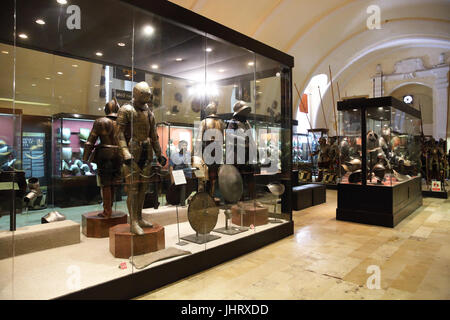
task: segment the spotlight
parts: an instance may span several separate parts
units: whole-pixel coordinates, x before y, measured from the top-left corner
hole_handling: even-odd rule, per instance
[[[148,36],[152,35],[154,32],[154,28],[150,25],[146,25],[143,29],[144,34]]]

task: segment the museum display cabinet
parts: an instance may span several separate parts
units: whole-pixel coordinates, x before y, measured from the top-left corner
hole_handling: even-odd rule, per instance
[[[430,197],[448,199],[449,179],[450,175],[449,168],[449,160],[447,152],[446,154],[447,146],[447,141],[442,139],[438,140],[431,136],[423,136],[422,139],[421,162],[422,188],[422,193],[424,197]]]
[[[0,94],[0,134],[2,167],[1,194],[7,206],[0,216],[0,299],[132,298],[219,264],[293,234],[291,199],[292,181],[292,79],[293,57],[245,36],[167,1],[74,0],[61,3],[55,0],[7,0],[2,3],[0,37],[0,64],[2,68]]]
[[[11,216],[11,225],[7,225],[13,231],[15,215],[13,212],[18,213],[22,213],[22,203],[21,199],[25,195],[26,189],[25,173],[22,169],[21,160],[22,129],[22,109],[0,108],[0,216],[5,215]]]
[[[330,187],[335,186],[337,181],[338,157],[338,146],[337,137],[330,137],[328,134],[329,130],[325,128],[318,128],[314,129],[308,129],[308,142],[311,150],[310,154],[311,178],[312,182],[325,184]]]
[[[384,226],[393,227],[415,210],[422,205],[421,180],[420,170],[421,164],[420,156],[421,152],[420,112],[412,107],[392,97],[381,97],[369,99],[351,99],[338,102],[339,128],[339,167],[340,175],[338,187],[338,198],[337,219]]]
[[[52,174],[53,182],[51,188],[51,192],[54,197],[53,201],[56,206],[63,207],[70,207],[76,205],[81,205],[98,204],[101,200],[96,182],[97,164],[92,162],[83,161],[84,149],[95,119],[99,117],[97,116],[82,114],[59,113],[52,116],[52,136],[55,137],[52,141],[52,166],[53,170]]]

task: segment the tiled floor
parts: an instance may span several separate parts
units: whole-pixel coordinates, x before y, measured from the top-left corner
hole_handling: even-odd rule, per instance
[[[140,297],[138,299],[450,299],[450,200],[424,198],[424,205],[403,221],[395,229],[337,221],[335,217],[336,199],[337,195],[336,191],[327,191],[327,203],[294,213],[295,229],[294,235],[243,256]],[[377,268],[379,272],[379,290],[376,283]]]

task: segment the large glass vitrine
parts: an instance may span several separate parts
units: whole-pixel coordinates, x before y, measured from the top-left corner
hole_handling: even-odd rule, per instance
[[[338,102],[339,123],[340,169],[340,180],[338,188],[338,198],[337,219],[347,220],[393,227],[422,204],[420,167],[421,169],[421,159],[420,111],[392,97],[382,97],[369,99],[351,99]]]
[[[7,164],[5,181],[0,181],[7,194],[7,207],[0,217],[0,299],[43,299],[63,297],[129,298],[240,255],[293,233],[291,202],[292,138],[291,119],[292,92],[291,83],[292,57],[166,1],[156,0],[134,7],[134,1],[101,0],[47,1],[6,0],[2,3],[0,37],[0,120],[13,118],[12,124],[0,125],[2,166]],[[46,205],[28,210],[10,210],[28,201],[25,196],[36,197],[43,192]],[[138,272],[147,275],[138,284],[131,275]],[[27,129],[22,129],[19,115],[27,118]],[[211,134],[209,123],[220,123]],[[125,291],[118,280],[129,282]]]

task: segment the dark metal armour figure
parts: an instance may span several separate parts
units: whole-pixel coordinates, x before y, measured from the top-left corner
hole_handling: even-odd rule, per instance
[[[130,231],[135,234],[140,235],[144,234],[142,227],[153,227],[151,223],[147,222],[142,219],[142,211],[146,193],[149,188],[153,156],[154,151],[159,163],[164,166],[167,160],[162,155],[154,116],[147,104],[151,102],[152,95],[149,85],[145,82],[139,82],[133,89],[133,103],[124,105],[119,109],[117,121],[117,135],[125,164],[124,171],[128,197],[127,200],[127,205],[130,216]]]
[[[112,214],[112,209],[115,191],[115,186],[121,183],[121,173],[122,159],[115,134],[117,113],[119,109],[118,101],[114,99],[106,104],[104,109],[106,116],[98,119],[94,122],[92,129],[85,145],[85,149],[82,160],[97,163],[97,183],[101,190],[103,202],[103,212],[98,216],[109,218]],[[94,145],[99,137],[101,144]],[[95,146],[95,151],[93,152]]]

